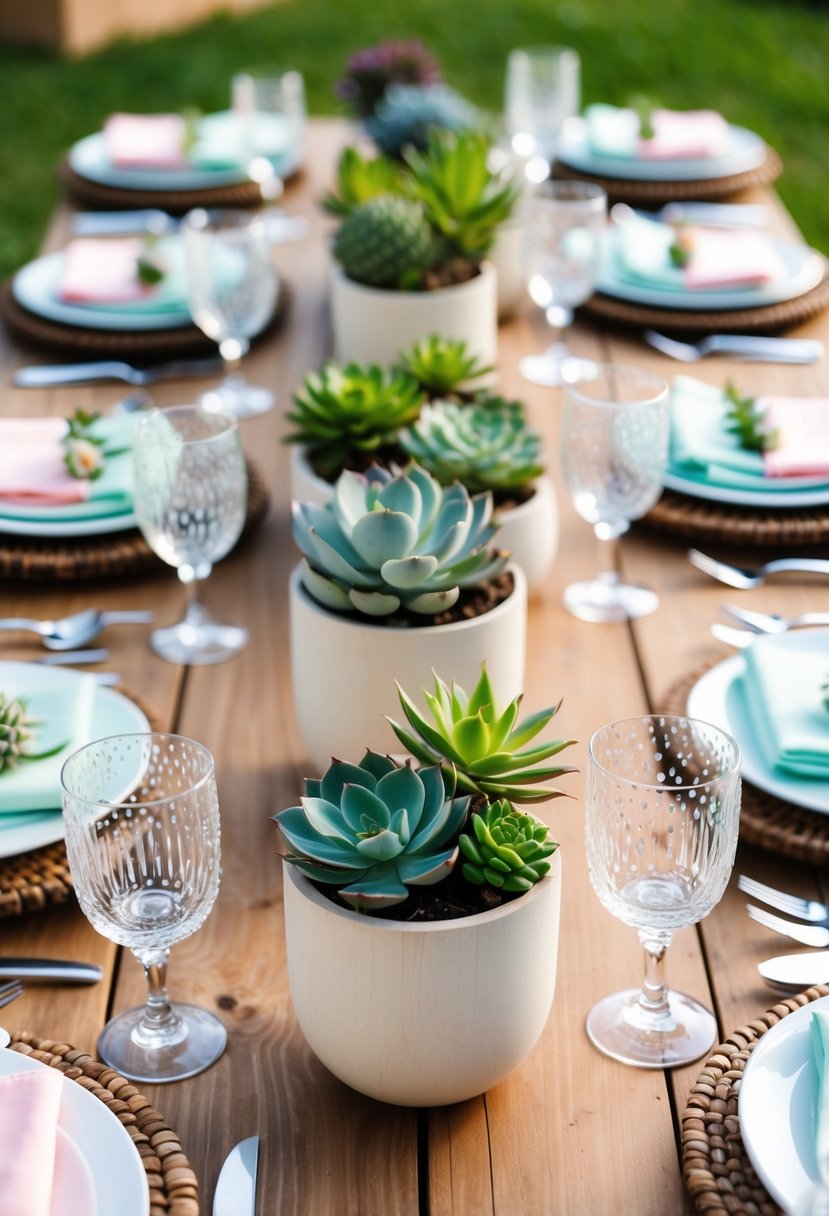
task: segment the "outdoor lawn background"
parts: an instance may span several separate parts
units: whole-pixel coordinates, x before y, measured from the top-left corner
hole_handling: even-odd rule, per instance
[[[736,123],[757,131],[781,152],[786,167],[778,188],[809,241],[829,253],[829,12],[821,2],[801,3],[791,0],[521,0],[293,0],[284,0],[248,16],[219,18],[181,32],[148,41],[121,40],[98,53],[72,61],[40,51],[0,46],[0,276],[6,275],[35,254],[58,193],[55,171],[59,158],[73,141],[99,128],[103,117],[117,109],[147,112],[196,106],[207,112],[228,106],[230,76],[241,68],[271,63],[302,70],[312,114],[342,113],[332,88],[350,51],[385,38],[419,36],[441,60],[446,80],[487,110],[501,109],[505,52],[514,45],[545,43],[573,46],[582,57],[583,100],[625,101],[631,93],[644,93],[674,107],[712,106]]]

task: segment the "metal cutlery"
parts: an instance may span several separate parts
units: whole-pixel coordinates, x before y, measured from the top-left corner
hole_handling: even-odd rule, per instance
[[[10,977],[19,980],[41,979],[56,982],[65,982],[81,984],[92,984],[100,982],[102,975],[102,968],[96,965],[72,961],[31,958],[0,957],[0,978]]]
[[[779,634],[795,629],[829,624],[829,613],[814,612],[801,614],[788,618],[775,614],[757,612],[730,605],[722,605],[722,611],[732,618],[740,622],[750,630],[758,634]]]
[[[19,981],[14,980],[0,986],[0,1007],[4,1007],[22,995],[23,989]],[[6,1033],[1,1031],[0,1033]]]
[[[806,364],[817,362],[825,352],[823,342],[810,339],[790,339],[750,335],[722,334],[709,335],[694,343],[682,342],[652,330],[644,330],[643,337],[645,341],[660,352],[681,362],[694,363],[712,354],[723,354],[740,357],[748,361]]]
[[[829,575],[829,559],[798,557],[772,560],[752,570],[719,561],[692,548],[687,553],[688,561],[698,569],[725,584],[741,590],[751,589],[762,585],[766,577],[774,573],[789,572],[824,574]]]
[[[257,1174],[260,1139],[257,1135],[239,1142],[230,1152],[222,1165],[215,1189],[213,1203],[213,1216],[255,1216]]]
[[[798,993],[815,984],[829,983],[829,951],[809,951],[777,956],[763,961],[758,966],[758,972],[770,987],[788,993]]]
[[[224,365],[220,358],[212,356],[206,358],[180,360],[139,369],[123,361],[111,360],[63,365],[37,365],[20,368],[14,373],[13,382],[18,387],[35,388],[110,380],[118,380],[140,387],[160,380],[188,376],[209,376],[221,371]]]
[[[829,946],[829,928],[795,923],[756,907],[748,903],[746,910],[750,918],[766,928],[800,942],[805,945],[820,948]]]
[[[150,611],[103,611],[95,609],[85,609],[71,615],[53,620],[39,620],[27,618],[0,618],[0,631],[28,631],[38,634],[46,648],[55,651],[76,650],[95,638],[108,626],[116,624],[146,624],[154,621],[154,613]],[[106,657],[106,651],[101,651],[102,657]]]
[[[180,228],[181,220],[159,209],[150,208],[116,212],[80,212],[74,218],[72,228],[74,234],[82,236],[99,236],[146,232],[152,235],[164,235],[176,232]],[[295,243],[306,238],[310,229],[308,221],[303,217],[290,215],[278,209],[269,209],[259,214],[264,219],[269,240],[273,244]]]
[[[637,210],[623,203],[617,203],[610,209],[610,217],[617,223],[623,223],[634,217],[670,223],[688,222],[709,226],[762,228],[768,224],[768,208],[763,205],[710,203],[694,201],[676,201],[665,205],[655,212]]]
[[[769,905],[784,913],[812,923],[829,926],[829,906],[819,901],[807,899],[769,886],[745,875],[739,875],[737,884],[740,891]]]
[[[38,656],[31,661],[37,664],[47,666],[72,666],[76,664],[87,664],[103,662],[109,658],[109,651],[105,648],[87,648],[83,650],[54,652]]]
[[[743,629],[723,624],[719,622],[713,622],[710,627],[710,631],[713,636],[726,644],[739,649],[743,649],[753,644],[761,635],[749,629]]]

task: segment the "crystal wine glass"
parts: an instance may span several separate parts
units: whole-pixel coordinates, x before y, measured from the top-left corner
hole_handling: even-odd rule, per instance
[[[546,182],[525,200],[523,261],[525,278],[531,300],[543,310],[549,324],[559,334],[543,354],[523,357],[518,365],[524,378],[536,384],[553,387],[575,380],[592,366],[569,353],[563,333],[572,322],[574,308],[585,302],[593,293],[598,273],[607,213],[607,199],[605,191],[590,182]]]
[[[74,752],[64,764],[61,776],[66,846],[76,894],[84,914],[100,934],[131,949],[144,968],[148,984],[147,1006],[124,1011],[106,1024],[98,1041],[98,1052],[105,1063],[131,1079],[154,1082],[176,1081],[203,1071],[219,1058],[226,1045],[226,1029],[212,1013],[197,1006],[169,1003],[166,988],[166,970],[170,946],[198,931],[214,905],[220,883],[220,823],[213,759],[203,744],[170,734],[129,734],[97,740]]]
[[[573,584],[565,590],[564,605],[574,616],[593,622],[623,621],[651,613],[658,605],[658,597],[651,589],[623,584],[616,569],[615,550],[619,537],[629,529],[630,521],[645,514],[660,496],[668,451],[667,385],[661,378],[636,368],[610,364],[595,366],[592,375],[566,388],[561,434],[561,452],[564,480],[578,513],[593,526],[598,538],[611,544],[612,555],[604,571],[591,581]]]
[[[237,73],[232,80],[232,106],[238,122],[242,143],[248,157],[264,156],[276,162],[277,169],[288,148],[290,155],[300,155],[304,140],[306,116],[304,81],[301,73],[295,70],[282,71],[276,68],[257,68]]]
[[[187,301],[192,320],[209,338],[218,343],[220,355],[229,369],[237,368],[250,347],[250,339],[263,330],[273,314],[279,288],[264,217],[235,211],[207,211],[197,208],[185,217],[182,226],[187,274]],[[275,397],[268,388],[252,386],[239,371],[229,371],[221,385],[203,394],[202,403],[206,408],[221,410],[242,419],[265,412],[275,405]]]
[[[513,49],[508,56],[505,89],[505,123],[513,152],[524,160],[526,173],[531,180],[543,180],[549,175],[549,165],[554,159],[562,127],[566,120],[578,114],[580,106],[580,61],[577,52],[568,48],[548,46]]]
[[[215,621],[196,597],[196,582],[209,576],[214,563],[231,551],[242,530],[246,515],[247,473],[235,418],[194,406],[181,406],[149,412],[137,427],[133,441],[134,483],[133,498],[138,524],[151,549],[169,565],[174,566],[189,592],[189,602],[182,622],[153,632],[150,639],[153,650],[168,661],[200,665],[216,663],[235,656],[248,643],[247,629]]]
[[[596,732],[590,742],[585,812],[587,856],[591,882],[602,904],[612,915],[637,929],[645,954],[644,987],[620,992],[599,1001],[587,1015],[587,1033],[597,1049],[622,1062],[644,1067],[664,1068],[685,1064],[704,1054],[714,1042],[717,1028],[713,1014],[693,998],[666,988],[663,958],[676,930],[698,922],[716,906],[728,883],[737,845],[740,807],[740,751],[734,739],[713,725],[684,717],[653,715],[609,724]]]

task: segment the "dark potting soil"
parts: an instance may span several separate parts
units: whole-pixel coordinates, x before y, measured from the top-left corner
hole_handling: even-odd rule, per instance
[[[503,893],[489,886],[478,887],[467,882],[460,873],[461,860],[449,876],[436,886],[410,887],[410,895],[404,902],[369,914],[372,918],[414,923],[421,923],[459,919],[491,910],[520,897],[521,893]],[[318,890],[335,905],[354,911],[352,907],[338,895],[334,887],[314,883]]]

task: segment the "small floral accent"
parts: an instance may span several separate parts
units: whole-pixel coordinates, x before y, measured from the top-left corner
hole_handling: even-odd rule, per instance
[[[64,453],[64,462],[71,476],[86,480],[95,480],[101,476],[104,470],[105,460],[124,453],[126,448],[103,451],[104,439],[92,432],[101,415],[97,412],[90,413],[79,407],[68,420],[68,430],[63,439]]]
[[[741,396],[735,385],[729,381],[724,390],[724,395],[731,407],[726,416],[728,431],[737,436],[741,447],[750,451],[763,452],[775,449],[779,445],[780,437],[778,430],[769,430],[766,425],[764,412],[758,408],[755,397]]]
[[[137,258],[136,267],[137,277],[142,284],[149,286],[156,286],[166,277],[167,269],[164,263],[157,255],[155,251],[158,240],[156,236],[149,236],[144,241],[142,251]]]
[[[375,46],[357,51],[348,59],[344,75],[334,88],[338,96],[350,104],[360,118],[371,116],[391,84],[405,84],[426,85],[440,82],[442,78],[438,62],[417,38],[405,41],[387,40]]]

